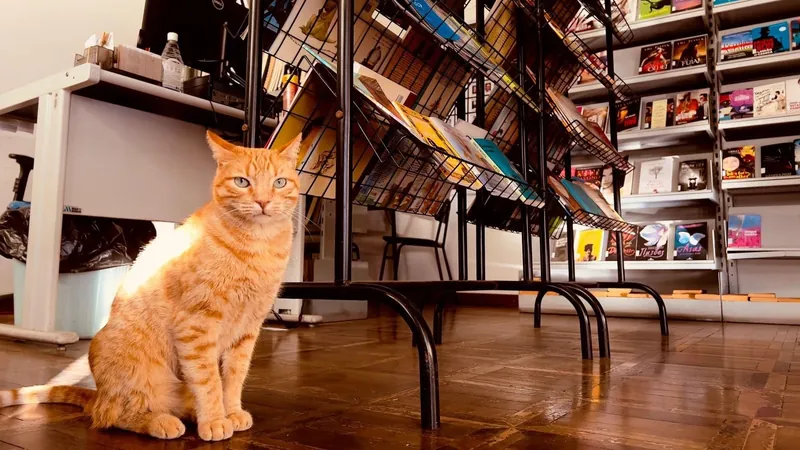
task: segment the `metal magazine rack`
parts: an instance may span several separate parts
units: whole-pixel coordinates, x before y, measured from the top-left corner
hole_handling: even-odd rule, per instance
[[[611,146],[589,142],[579,126],[563,120],[564,112],[546,88],[564,94],[581,67],[602,72],[577,40],[558,35],[551,23],[555,8],[571,2],[552,0],[519,8],[515,0],[497,0],[487,24],[482,0],[477,0],[476,26],[472,29],[463,21],[463,5],[455,0],[416,0],[319,2],[300,0],[282,22],[272,24],[276,37],[268,58],[286,65],[289,82],[282,88],[296,90],[288,104],[274,106],[263,115],[283,118],[267,144],[278,147],[301,132],[314,138],[298,162],[303,194],[336,200],[334,283],[284,283],[281,295],[288,298],[379,300],[392,306],[411,328],[419,355],[421,423],[427,429],[439,428],[438,373],[435,344],[441,343],[444,298],[463,290],[529,290],[557,292],[574,306],[579,320],[582,358],[592,359],[591,325],[584,300],[596,314],[600,357],[610,356],[608,333],[602,306],[586,288],[574,283],[551,283],[549,265],[549,237],[565,230],[571,236],[573,223],[630,233],[630,224],[580,211],[570,210],[548,186],[548,175],[566,167],[569,178],[569,153],[576,148],[585,149],[621,171],[629,169],[615,150],[616,131],[612,127]],[[351,281],[352,203],[433,216],[454,188],[457,192],[459,281],[355,283]],[[466,118],[463,90],[472,79],[481,89],[488,80],[497,88],[487,104],[480,88],[476,97],[474,120],[520,170],[522,181],[477,161],[455,155],[403,126],[363,82],[376,79],[376,73],[402,87],[386,96],[423,115],[447,121]],[[485,281],[485,229],[486,225],[520,231],[523,245],[523,281]],[[261,111],[255,92],[260,92],[260,24],[277,15],[264,14],[261,0],[251,0],[250,27],[247,78],[246,145],[256,146]],[[467,222],[471,216],[476,223],[477,281],[467,281]],[[432,332],[410,297],[432,292],[439,294]],[[613,58],[610,54],[607,78],[612,99],[628,99],[624,85],[614,76]],[[510,220],[502,224],[487,223],[486,206],[493,203],[510,209]],[[541,281],[533,281],[532,234],[539,234],[542,269]],[[525,45],[519,34],[522,22],[536,27],[536,45]],[[476,190],[478,207],[469,215],[466,206],[466,190]],[[480,188],[496,182],[507,181],[513,190]],[[607,35],[621,37],[624,24],[618,23]],[[619,175],[615,180],[615,209],[619,212]],[[517,123],[516,127],[502,129],[503,123]],[[624,282],[624,268],[619,257],[621,278]],[[567,45],[548,45],[554,39]],[[606,9],[611,12],[613,2],[607,0]],[[573,56],[563,59],[560,52]]]

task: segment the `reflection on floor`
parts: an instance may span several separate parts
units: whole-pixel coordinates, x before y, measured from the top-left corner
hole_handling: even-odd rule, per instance
[[[419,430],[416,359],[405,324],[391,316],[289,331],[263,331],[245,395],[246,406],[255,418],[254,428],[225,443],[207,444],[199,440],[192,428],[178,441],[162,442],[120,431],[90,431],[88,419],[76,407],[55,405],[0,409],[0,449],[137,449],[153,447],[167,449],[463,449],[800,449],[800,353],[797,349],[799,327],[691,322],[671,322],[672,336],[662,341],[656,321],[611,319],[612,359],[585,362],[580,359],[575,317],[545,316],[542,330],[532,329],[532,316],[501,309],[462,308],[446,312],[445,343],[438,348],[443,429],[434,433]],[[51,346],[0,341],[0,389],[47,382],[57,376],[71,381],[85,376],[85,364],[79,360],[89,347],[85,341],[61,353]],[[92,386],[90,376],[79,383]]]

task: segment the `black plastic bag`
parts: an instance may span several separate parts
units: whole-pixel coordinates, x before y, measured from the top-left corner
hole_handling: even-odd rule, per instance
[[[79,273],[132,264],[143,246],[157,235],[153,222],[137,220],[101,218],[69,215],[64,215],[63,219],[59,273]],[[8,209],[0,218],[0,255],[23,262],[26,261],[30,212],[30,208]]]

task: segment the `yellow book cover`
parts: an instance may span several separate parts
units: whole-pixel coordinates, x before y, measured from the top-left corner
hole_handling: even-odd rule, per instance
[[[603,230],[594,229],[592,230],[581,230],[578,235],[577,246],[575,250],[576,254],[576,260],[579,262],[599,261],[599,257],[602,253],[602,246],[604,239],[604,234]]]

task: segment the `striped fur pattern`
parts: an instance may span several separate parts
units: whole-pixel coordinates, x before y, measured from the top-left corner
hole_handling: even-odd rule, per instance
[[[252,427],[252,416],[242,408],[241,393],[262,323],[275,301],[288,260],[293,236],[293,215],[299,196],[299,182],[295,167],[302,143],[300,135],[282,148],[272,150],[240,148],[209,132],[208,141],[218,165],[212,188],[212,201],[193,214],[174,234],[158,237],[141,252],[114,301],[109,321],[90,343],[89,362],[97,387],[97,392],[76,387],[46,386],[0,392],[0,406],[36,403],[71,403],[83,406],[91,413],[94,428],[116,427],[165,439],[177,438],[186,432],[182,419],[196,420],[201,439],[215,441],[230,438],[234,432]]]

